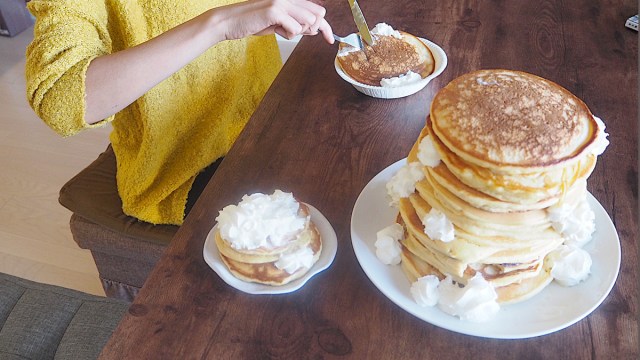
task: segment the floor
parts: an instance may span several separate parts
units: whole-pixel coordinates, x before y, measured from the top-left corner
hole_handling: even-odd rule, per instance
[[[57,202],[58,192],[64,183],[88,164],[107,146],[110,128],[106,127],[84,132],[70,138],[62,138],[47,127],[34,113],[27,103],[24,76],[25,50],[32,38],[32,28],[12,38],[0,36],[0,170],[0,254],[0,271],[20,277],[100,295],[104,295],[90,251],[80,249],[72,239],[68,223],[71,213]],[[282,57],[285,62],[297,42],[298,38],[292,41],[278,38]]]

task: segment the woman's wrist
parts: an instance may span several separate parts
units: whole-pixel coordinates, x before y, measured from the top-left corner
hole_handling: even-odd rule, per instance
[[[227,40],[225,28],[225,23],[224,19],[216,7],[207,11],[197,18],[202,21],[202,25],[204,28],[203,35],[208,39],[210,47],[220,42]]]

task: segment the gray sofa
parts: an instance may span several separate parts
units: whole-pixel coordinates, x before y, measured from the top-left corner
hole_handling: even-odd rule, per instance
[[[38,283],[9,275],[0,273],[0,360],[51,359],[59,360],[64,359],[96,359],[122,317],[128,309],[129,303],[120,300],[96,296],[56,286]]]

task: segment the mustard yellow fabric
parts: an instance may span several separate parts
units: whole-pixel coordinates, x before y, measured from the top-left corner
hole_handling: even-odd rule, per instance
[[[227,0],[33,0],[27,4],[36,19],[34,40],[27,49],[26,75],[28,100],[36,113],[54,130],[65,137],[112,121],[113,130],[110,137],[117,160],[117,182],[124,213],[154,224],[182,224],[187,196],[197,172],[227,153],[271,83],[282,65],[274,36],[263,36],[219,43],[119,113],[94,125],[85,124],[84,117],[85,76],[88,65],[94,58],[140,44],[214,7],[236,2]]]

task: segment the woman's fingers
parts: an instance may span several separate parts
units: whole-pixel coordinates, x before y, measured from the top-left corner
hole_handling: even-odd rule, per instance
[[[323,37],[329,44],[333,44],[335,40],[333,36],[333,32],[331,27],[328,22],[324,19],[322,19],[322,21],[318,29],[321,33]]]
[[[332,29],[325,19],[326,10],[321,6],[307,0],[254,0],[235,4],[216,9],[221,12],[222,19],[228,25],[225,33],[227,39],[236,39],[251,35],[262,35],[276,33],[290,39],[298,35],[315,35],[322,31],[324,37],[329,43],[333,43]]]
[[[326,9],[323,7],[317,4],[310,1],[304,0],[288,0],[292,3],[297,6],[303,7],[305,8],[319,17],[324,17],[326,14]]]
[[[328,43],[333,44],[334,42],[333,33],[331,27],[324,17],[326,14],[326,9],[323,7],[307,0],[289,0],[292,7],[290,8],[300,10],[300,17],[296,17],[296,20],[299,21],[304,30],[300,34],[307,35],[316,35],[320,32],[322,33],[323,37]],[[302,21],[307,21],[307,23],[300,22]]]
[[[301,2],[301,1],[282,0],[273,2],[282,7],[282,9],[286,15],[290,16],[296,20],[301,26],[301,34],[308,32],[316,22],[324,16],[324,12],[320,11],[315,7],[312,7],[307,4],[316,5],[308,1]]]
[[[274,20],[273,23],[274,29],[282,29],[287,36],[285,36],[278,32],[278,34],[287,38],[291,38],[299,34],[303,33],[305,29],[303,24],[298,20],[294,17],[285,12],[280,12]]]

